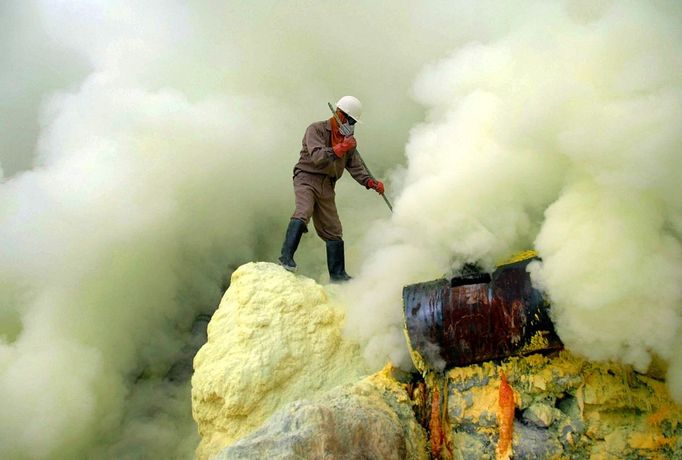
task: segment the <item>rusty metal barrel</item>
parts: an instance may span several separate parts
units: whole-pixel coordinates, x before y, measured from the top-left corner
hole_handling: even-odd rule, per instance
[[[449,279],[445,278],[432,281],[405,286],[403,290],[404,313],[406,330],[416,367],[425,372],[424,366],[441,372],[445,369],[513,356],[564,348],[554,329],[550,316],[550,307],[540,291],[533,287],[526,268],[531,261],[538,258],[532,254],[499,266],[493,273],[474,273]]]

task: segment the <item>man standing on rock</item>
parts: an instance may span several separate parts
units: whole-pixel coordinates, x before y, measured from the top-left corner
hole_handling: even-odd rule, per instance
[[[352,96],[344,96],[336,103],[336,113],[341,123],[341,127],[334,116],[327,120],[313,123],[307,128],[303,138],[300,158],[293,171],[293,179],[295,198],[295,210],[287,229],[279,261],[282,266],[290,271],[295,271],[296,264],[293,258],[303,233],[307,231],[307,224],[312,216],[317,235],[326,242],[328,268],[331,282],[346,281],[352,278],[345,272],[344,242],[342,238],[342,229],[335,203],[335,184],[346,168],[358,183],[383,195],[384,191],[383,183],[372,178],[363,164],[356,150],[356,141],[353,135],[355,123],[360,122],[362,107],[360,101]]]

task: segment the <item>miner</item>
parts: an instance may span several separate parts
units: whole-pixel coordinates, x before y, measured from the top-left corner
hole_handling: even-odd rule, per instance
[[[356,140],[354,136],[354,125],[360,123],[362,107],[360,101],[352,96],[344,96],[337,102],[334,116],[327,120],[315,122],[308,126],[303,137],[300,158],[293,171],[293,182],[295,198],[295,210],[288,225],[279,259],[281,266],[292,272],[297,268],[293,257],[303,233],[307,232],[307,225],[311,217],[317,234],[326,244],[328,270],[331,282],[346,281],[351,278],[345,270],[344,242],[342,236],[342,227],[338,215],[335,202],[335,184],[346,169],[358,183],[383,195],[384,191],[383,183],[371,177],[356,150]]]

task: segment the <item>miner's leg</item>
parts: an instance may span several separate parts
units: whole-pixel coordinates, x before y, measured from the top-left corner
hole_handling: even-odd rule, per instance
[[[296,218],[292,218],[289,223],[285,236],[279,259],[280,264],[289,271],[296,271],[297,266],[293,258],[294,254],[298,247],[302,235],[307,227],[302,220]]]
[[[326,243],[328,268],[331,282],[343,282],[352,279],[345,271],[345,265],[344,242],[343,240],[328,240]]]
[[[285,236],[279,259],[280,264],[286,269],[292,272],[296,270],[296,264],[293,258],[294,254],[298,247],[302,234],[307,231],[307,223],[312,215],[315,201],[313,190],[302,175],[298,174],[294,179],[294,187],[296,207],[293,215],[289,223]]]
[[[318,235],[326,242],[327,262],[330,277],[330,281],[334,282],[347,281],[352,278],[345,272],[345,264],[344,243],[342,237],[342,229],[335,203],[335,197],[333,185],[329,182],[325,182],[323,192],[319,198],[313,214],[313,218]]]

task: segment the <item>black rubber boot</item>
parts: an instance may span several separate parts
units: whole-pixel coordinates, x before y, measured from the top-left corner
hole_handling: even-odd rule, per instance
[[[297,267],[293,258],[294,254],[298,247],[302,235],[306,229],[305,223],[299,219],[291,219],[288,226],[281,252],[281,255],[278,260],[283,267],[289,271],[294,272]]]
[[[344,282],[352,279],[345,271],[345,266],[344,243],[341,239],[336,241],[326,241],[327,259],[328,268],[331,282]]]

